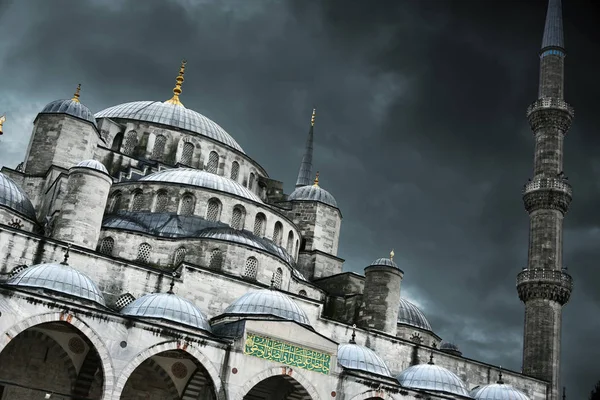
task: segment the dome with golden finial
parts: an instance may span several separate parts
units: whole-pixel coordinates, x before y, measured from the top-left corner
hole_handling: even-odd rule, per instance
[[[64,114],[72,116],[91,123],[97,128],[97,124],[93,114],[87,107],[80,102],[79,98],[80,96],[81,85],[79,83],[72,99],[66,99],[56,100],[49,103],[43,108],[40,114]]]
[[[337,202],[333,196],[327,191],[319,186],[319,172],[317,172],[313,185],[297,187],[288,197],[288,201],[311,201],[320,202],[333,207],[338,208]]]

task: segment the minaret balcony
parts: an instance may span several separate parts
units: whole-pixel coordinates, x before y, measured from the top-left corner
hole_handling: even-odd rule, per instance
[[[542,177],[534,180],[525,185],[523,193],[523,199],[526,210],[530,212],[542,209],[554,209],[559,210],[565,215],[571,202],[572,198],[572,190],[571,185],[561,178]]]
[[[570,127],[574,114],[574,109],[566,102],[563,99],[546,97],[537,100],[527,108],[527,117],[534,133],[537,133],[541,129],[545,129],[552,128],[560,130],[564,135]]]
[[[573,287],[573,279],[564,269],[560,271],[547,269],[525,269],[517,275],[517,290],[521,301],[526,302],[532,299],[545,299],[555,301],[562,305],[566,304],[569,300]]]

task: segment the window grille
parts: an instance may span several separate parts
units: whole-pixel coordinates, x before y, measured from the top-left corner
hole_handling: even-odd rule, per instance
[[[207,216],[206,217],[208,221],[218,221],[220,216],[220,210],[221,206],[219,201],[215,199],[213,199],[208,202],[207,212]]]
[[[10,276],[11,278],[15,276],[19,273],[28,268],[28,266],[26,265],[19,265],[15,267],[14,267],[10,273]]]
[[[220,249],[215,249],[213,250],[212,250],[210,258],[209,267],[213,269],[220,269],[222,268],[223,260],[223,255]]]
[[[240,167],[238,162],[234,161],[232,164],[231,173],[231,179],[235,181],[237,181],[239,173],[239,167]]]
[[[119,210],[121,206],[121,196],[122,196],[120,192],[117,192],[113,194],[110,208],[111,212],[115,212]]]
[[[128,155],[133,153],[138,142],[137,135],[136,131],[131,131],[126,135],[122,149],[123,153]]]
[[[155,212],[165,212],[167,208],[168,198],[168,197],[166,192],[160,192],[156,194]]]
[[[162,159],[162,157],[165,151],[165,147],[167,140],[167,138],[163,135],[158,135],[155,140],[155,141],[152,153],[152,158],[155,159]]]
[[[283,272],[281,268],[279,268],[276,270],[273,280],[274,278],[274,287],[280,289],[282,284],[282,278]]]
[[[300,296],[305,296],[305,297],[307,296],[307,292],[304,290],[300,290],[299,293]]]
[[[114,239],[111,237],[106,237],[100,242],[99,251],[100,253],[108,255],[112,255],[113,250],[114,246]]]
[[[216,152],[212,151],[209,155],[209,160],[206,168],[207,172],[214,173],[212,174],[217,174],[219,161],[219,156]]]
[[[286,249],[287,253],[291,255],[293,250],[293,248],[294,236],[292,231],[289,231],[288,236],[286,247]]]
[[[120,311],[128,305],[135,301],[135,297],[129,293],[128,293],[121,295],[117,300],[115,304],[115,308]]]
[[[187,254],[187,250],[185,247],[181,247],[177,249],[174,255],[174,259],[173,263],[176,267],[177,266],[182,262],[185,260],[186,252]]]
[[[260,213],[256,215],[253,233],[257,236],[262,237],[264,234],[264,228],[266,220],[265,216]]]
[[[254,257],[249,257],[246,261],[245,265],[244,276],[245,277],[249,279],[256,279],[258,267],[258,260]]]
[[[273,242],[278,245],[281,246],[282,238],[282,225],[279,221],[275,223],[273,234]]]
[[[195,204],[195,197],[189,194],[185,194],[187,195],[184,195],[181,201],[181,209],[180,214],[183,215],[192,215],[194,214]]]
[[[193,155],[194,150],[194,146],[193,144],[189,142],[185,142],[183,146],[180,163],[190,166],[191,166]]]
[[[144,263],[148,263],[150,255],[151,247],[150,245],[146,243],[142,243],[138,248],[137,261]]]
[[[142,210],[143,206],[143,197],[142,192],[137,192],[133,194],[132,205],[132,211],[138,211]]]
[[[248,186],[249,189],[252,190],[254,185],[255,177],[253,173],[250,173],[249,181]]]
[[[234,229],[241,230],[245,227],[243,222],[245,212],[239,207],[234,207],[232,215],[231,227]]]

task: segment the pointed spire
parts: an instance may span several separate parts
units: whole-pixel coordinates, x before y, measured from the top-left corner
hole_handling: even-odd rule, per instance
[[[180,68],[179,74],[176,79],[176,84],[173,90],[173,97],[165,102],[166,103],[175,105],[179,105],[183,106],[179,99],[180,94],[182,93],[182,89],[181,89],[184,78],[185,66],[187,62],[186,60],[182,60]]]
[[[392,262],[395,255],[393,248],[390,253],[390,259]]]
[[[434,358],[433,353],[432,351],[430,354],[430,359],[428,363],[430,365],[434,365],[433,358]]]
[[[71,247],[71,244],[68,244],[67,248],[65,249],[63,262],[60,263],[63,265],[68,265],[69,252]]]
[[[549,48],[555,48],[564,49],[563,27],[562,18],[562,7],[561,0],[549,0],[542,43],[541,50],[543,51]]]
[[[3,116],[0,116],[0,135],[4,134],[3,133],[3,124],[6,120],[6,116],[5,115],[1,115]]]
[[[317,171],[313,184],[313,186],[314,186],[318,187],[319,185],[319,171]]]
[[[296,184],[296,187],[309,186],[311,181],[312,173],[313,144],[314,130],[314,126],[316,115],[316,109],[314,109],[311,118],[311,123],[305,147],[305,152],[301,163]]]
[[[77,88],[76,89],[76,93],[75,91],[74,96],[71,100],[78,103],[80,102],[79,98],[80,96],[81,84],[78,84]]]
[[[353,324],[352,327],[352,334],[351,338],[349,342],[351,344],[356,344],[355,340],[356,332],[356,324]]]

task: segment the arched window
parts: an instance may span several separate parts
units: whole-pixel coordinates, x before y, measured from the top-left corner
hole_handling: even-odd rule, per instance
[[[138,211],[142,210],[143,206],[143,195],[142,191],[138,190],[133,193],[131,203],[131,210],[134,211]]]
[[[253,191],[254,181],[255,181],[255,177],[254,173],[250,173],[248,187],[251,191]]]
[[[296,240],[295,247],[293,256],[296,256],[298,252],[298,246],[299,242],[297,238]]]
[[[179,247],[175,252],[174,256],[173,261],[174,266],[178,266],[179,264],[185,260],[186,252],[187,254],[187,249],[184,247]]]
[[[300,296],[304,296],[305,298],[307,296],[307,292],[304,290],[300,290],[299,293]]]
[[[239,173],[239,169],[240,167],[238,162],[237,161],[233,161],[231,171],[231,179],[235,181],[237,181]]]
[[[264,214],[262,213],[258,213],[255,218],[254,228],[253,231],[254,235],[261,237],[263,237],[265,232],[266,218]]]
[[[183,215],[192,215],[194,214],[195,206],[195,197],[190,194],[186,194],[182,197],[180,207],[180,214]]]
[[[209,221],[219,221],[221,212],[221,202],[217,199],[211,199],[208,203],[207,209],[206,218]]]
[[[156,136],[152,153],[152,158],[155,159],[162,159],[163,155],[165,151],[165,147],[167,140],[167,138],[163,135],[160,135]]]
[[[217,174],[218,170],[219,160],[219,156],[215,151],[211,151],[209,155],[209,158],[208,163],[206,168],[207,172],[214,173],[212,174]]]
[[[138,143],[138,139],[136,131],[133,130],[128,132],[125,136],[124,143],[122,147],[122,152],[125,154],[129,155],[133,153]]]
[[[209,264],[209,268],[216,269],[220,270],[222,268],[223,264],[223,255],[221,250],[219,249],[213,249],[211,253]]]
[[[258,260],[254,257],[250,257],[246,260],[244,272],[244,277],[250,279],[255,280],[257,275],[258,265]]]
[[[288,254],[292,255],[294,240],[294,238],[293,231],[290,230],[288,234],[287,242],[286,246],[286,250]]]
[[[155,203],[154,212],[165,212],[167,208],[168,200],[168,196],[166,192],[161,190],[156,195]]]
[[[121,295],[117,300],[115,304],[115,308],[120,311],[128,305],[135,301],[135,297],[129,293],[128,293]]]
[[[277,268],[273,278],[273,286],[276,288],[280,289],[282,284],[282,282],[283,272],[281,268]]]
[[[302,251],[306,250],[307,243],[307,239],[303,238],[301,242],[300,251]]]
[[[191,166],[194,151],[195,147],[193,143],[187,142],[186,141],[183,145],[181,156],[180,163],[184,164],[188,166]]]
[[[110,205],[110,212],[115,212],[119,210],[121,206],[121,201],[122,195],[120,191],[116,191],[118,192],[114,192],[111,198]]]
[[[245,214],[246,216],[245,210],[242,206],[238,205],[236,205],[233,210],[232,214],[231,227],[238,230],[243,230],[244,228]]]
[[[100,253],[108,255],[112,255],[113,250],[114,246],[114,239],[111,237],[106,237],[101,240],[99,246],[99,251]]]
[[[282,222],[277,221],[275,224],[273,234],[273,242],[278,245],[281,246],[282,238],[282,233],[283,227],[281,223]]]
[[[150,245],[146,243],[141,243],[138,249],[137,260],[138,261],[144,263],[148,263],[150,257],[151,247]]]

